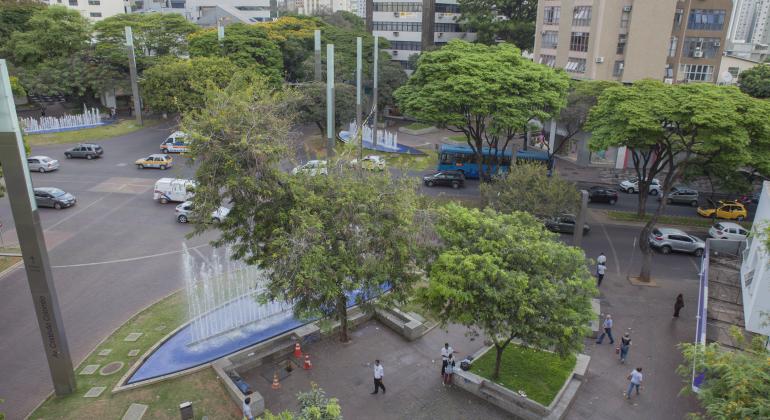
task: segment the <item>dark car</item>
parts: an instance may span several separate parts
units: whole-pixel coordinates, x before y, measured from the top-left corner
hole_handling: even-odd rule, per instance
[[[66,150],[64,154],[66,158],[80,158],[93,159],[102,156],[104,152],[102,146],[95,144],[84,143],[86,144],[80,144],[76,146]]]
[[[461,171],[440,171],[439,172],[423,177],[424,184],[429,187],[436,186],[434,185],[450,186],[456,189],[464,186],[465,177]]]
[[[590,202],[604,202],[613,205],[618,201],[618,191],[614,189],[598,186],[594,186],[589,189],[589,196],[588,198]]]
[[[576,222],[576,216],[569,214],[566,214],[546,220],[545,227],[549,230],[553,232],[565,233],[574,234]],[[584,224],[583,229],[583,234],[587,234],[590,230],[590,226],[588,224]]]
[[[76,200],[74,196],[57,188],[34,188],[35,201],[38,207],[52,207],[56,209],[60,209],[72,206],[76,204]]]
[[[690,188],[679,186],[674,186],[671,190],[665,197],[667,204],[685,204],[693,207],[697,207],[699,203],[699,194],[697,190]],[[664,198],[659,195],[657,200],[661,200]]]

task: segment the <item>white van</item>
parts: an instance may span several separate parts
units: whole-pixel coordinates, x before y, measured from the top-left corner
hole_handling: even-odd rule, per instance
[[[187,151],[189,146],[189,139],[185,132],[180,131],[176,131],[160,144],[160,148],[162,153],[183,153]]]
[[[163,204],[167,203],[171,201],[176,202],[184,202],[193,197],[194,192],[191,190],[195,188],[195,181],[186,179],[162,178],[156,182],[153,195],[153,199],[159,201]]]

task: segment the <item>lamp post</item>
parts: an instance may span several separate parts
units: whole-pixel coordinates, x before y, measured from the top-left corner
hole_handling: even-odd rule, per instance
[[[327,142],[327,158],[329,159],[334,156],[335,134],[335,116],[334,79],[334,44],[327,44]]]

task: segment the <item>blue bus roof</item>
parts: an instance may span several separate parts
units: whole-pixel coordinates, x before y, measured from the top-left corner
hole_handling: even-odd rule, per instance
[[[516,159],[536,160],[547,161],[549,160],[548,153],[544,151],[529,150],[523,151],[525,150],[520,150],[516,152]]]
[[[439,149],[440,153],[451,153],[472,154],[473,150],[470,146],[464,145],[448,145],[442,144]],[[495,155],[495,149],[491,149],[485,146],[482,150],[483,155]],[[509,150],[498,150],[496,155],[505,156],[512,156],[512,152]]]

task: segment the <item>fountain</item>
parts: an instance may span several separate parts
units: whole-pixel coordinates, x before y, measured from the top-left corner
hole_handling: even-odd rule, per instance
[[[83,114],[75,115],[65,115],[58,117],[42,117],[38,119],[31,117],[23,118],[19,118],[20,126],[26,134],[38,134],[65,131],[96,127],[105,124],[102,119],[99,109],[95,108],[89,109],[84,104],[84,110]]]

